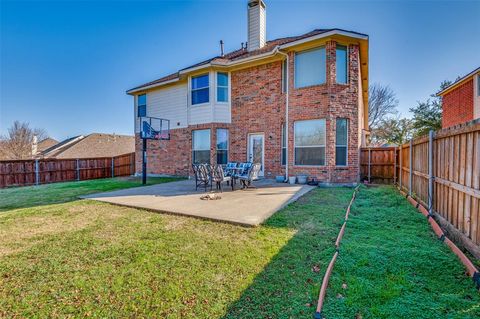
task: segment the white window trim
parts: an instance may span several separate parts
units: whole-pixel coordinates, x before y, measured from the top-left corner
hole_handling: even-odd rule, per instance
[[[336,84],[343,85],[349,85],[349,46],[347,45],[337,43],[336,45],[341,46],[346,48],[346,81],[345,83],[341,83],[337,82],[337,58],[336,51],[335,52],[335,75],[335,80]],[[334,49],[336,50],[338,49]]]
[[[230,151],[229,153],[230,147],[229,148],[230,138],[230,133],[228,128],[216,128],[216,132],[215,130],[216,136],[215,146],[216,152],[217,154],[219,150],[222,151],[227,151],[227,164],[229,160]],[[218,146],[218,131],[220,130],[226,130],[227,132],[227,148],[225,149],[219,149]]]
[[[211,137],[211,129],[207,128],[209,129],[202,129],[192,130],[192,141],[191,146],[192,156],[191,160],[193,164],[195,161],[194,151],[209,151],[210,153],[210,157],[209,161],[211,162],[211,142],[212,144]],[[209,131],[209,143],[210,147],[207,149],[196,149],[194,148],[195,142],[195,132],[198,131]]]
[[[207,72],[207,73],[195,75],[196,76],[191,76],[189,82],[189,95],[190,105],[193,106],[197,107],[198,106],[207,105],[211,103],[211,89],[210,91],[211,83],[211,76],[210,72]],[[209,101],[201,103],[193,104],[193,99],[192,99],[194,90],[195,91],[197,91],[206,88],[210,89],[209,90],[209,94],[208,95]],[[208,77],[208,86],[203,87],[199,88],[193,89],[192,83],[194,78],[205,76],[206,74]]]
[[[281,144],[280,142],[281,147],[280,158],[280,162],[281,166],[286,166],[286,164],[288,161],[288,155],[286,152],[286,160],[284,164],[282,161],[283,153],[283,149],[287,150],[287,145],[288,141],[285,140],[285,145],[281,145],[283,144],[283,139],[285,134],[286,126],[284,122],[281,126]]]
[[[348,167],[348,162],[349,154],[348,150],[349,142],[349,124],[350,120],[347,118],[337,118],[335,121],[335,126],[337,123],[337,119],[345,119],[347,122],[347,132],[346,130],[347,137],[346,141],[347,141],[345,145],[340,145],[336,144],[336,142],[337,126],[335,129],[335,159],[336,161],[336,148],[337,146],[344,147],[342,146],[346,147],[346,164],[344,165],[337,165],[335,161],[335,165],[337,167]]]
[[[327,75],[328,77],[327,70],[327,56],[326,47],[327,46],[324,45],[320,46],[301,51],[295,52],[293,62],[293,79],[294,89],[301,89],[325,85],[327,84]],[[297,55],[306,52],[321,49],[325,49],[325,81],[321,83],[314,84],[306,86],[298,87],[296,82],[297,80],[296,73]]]
[[[215,98],[215,102],[218,104],[223,104],[228,105],[230,104],[231,96],[231,91],[230,89],[231,87],[230,72],[217,71],[214,73],[215,79],[215,94],[214,92]],[[223,88],[227,88],[227,101],[218,101],[218,89],[219,87]],[[227,75],[227,86],[219,86],[218,83],[218,73],[222,73]]]
[[[327,139],[326,130],[327,130],[326,125],[326,119],[322,118],[320,119],[312,119],[295,121],[294,124],[294,155],[293,166],[306,167],[323,167],[327,166],[327,162],[326,141],[326,137]],[[299,148],[313,148],[324,147],[325,149],[325,162],[324,164],[314,165],[309,164],[307,165],[300,164],[296,164],[296,150],[297,148],[295,140],[295,127],[296,123],[308,121],[312,121],[314,120],[323,120],[325,123],[325,127],[324,131],[325,137],[325,143],[324,145],[304,146],[299,146]]]
[[[135,101],[136,99],[136,115],[139,119],[141,117],[138,114],[139,107],[144,105],[145,107],[145,116],[148,116],[148,106],[147,108],[148,101],[148,97],[147,93],[137,94]],[[145,104],[140,105],[139,103],[138,105],[139,96],[142,96],[140,95],[145,95]]]
[[[286,93],[286,88],[288,87],[288,83],[286,83],[284,88],[284,81],[286,82],[286,81],[288,77],[286,76],[286,72],[288,72],[288,65],[286,65],[286,61],[287,61],[286,59],[282,61],[281,68],[281,91],[282,93]]]

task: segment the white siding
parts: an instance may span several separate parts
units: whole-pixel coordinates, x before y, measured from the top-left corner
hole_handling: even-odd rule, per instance
[[[163,88],[147,93],[147,117],[153,117],[162,118],[170,120],[170,129],[180,128],[184,128],[188,126],[187,117],[187,83],[175,85]],[[137,118],[135,131],[138,132],[139,128],[138,126],[139,122]],[[136,102],[135,102],[135,113],[137,109]]]
[[[230,104],[222,103],[218,103],[214,105],[214,110],[213,114],[214,114],[213,122],[222,123],[231,123],[231,109]]]
[[[190,106],[189,113],[189,117],[188,121],[190,125],[202,124],[214,122],[212,120],[212,108],[211,104],[205,104],[203,105],[196,105]]]
[[[266,10],[264,2],[261,0],[259,0],[257,5],[252,7],[248,6],[248,50],[254,50],[260,48],[264,46],[266,41]]]

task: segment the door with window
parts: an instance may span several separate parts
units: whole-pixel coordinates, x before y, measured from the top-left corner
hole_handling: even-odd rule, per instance
[[[259,173],[259,176],[264,176],[264,134],[250,134],[248,138],[248,161],[250,161],[255,164],[256,163],[260,163],[261,165],[261,169]]]

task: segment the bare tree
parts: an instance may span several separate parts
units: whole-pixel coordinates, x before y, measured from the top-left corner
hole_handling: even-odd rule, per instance
[[[408,141],[412,137],[413,133],[413,120],[405,118],[401,118],[398,116],[393,118],[389,118],[382,120],[372,132],[370,145],[375,146],[381,146],[385,144],[390,144],[399,145],[403,144]]]
[[[374,84],[369,87],[369,125],[370,129],[375,129],[381,122],[385,120],[391,115],[397,115],[397,108],[399,101],[397,100],[395,92],[388,86],[383,86],[379,84]]]
[[[15,121],[12,126],[8,130],[8,135],[0,137],[0,154],[6,159],[27,159],[32,158],[32,146],[34,139],[36,135],[38,142],[48,137],[45,129],[34,129],[30,128],[28,123],[26,122]]]

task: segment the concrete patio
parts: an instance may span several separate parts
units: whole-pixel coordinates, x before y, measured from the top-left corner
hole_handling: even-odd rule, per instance
[[[290,185],[266,179],[255,182],[256,187],[243,190],[237,188],[232,192],[230,188],[224,185],[223,193],[219,193],[222,199],[214,200],[200,200],[201,196],[207,194],[202,190],[195,191],[195,181],[187,180],[121,190],[88,195],[80,198],[95,200],[123,206],[145,209],[158,212],[190,216],[200,218],[237,224],[247,226],[257,226],[281,208],[294,201],[315,187],[304,185]]]

